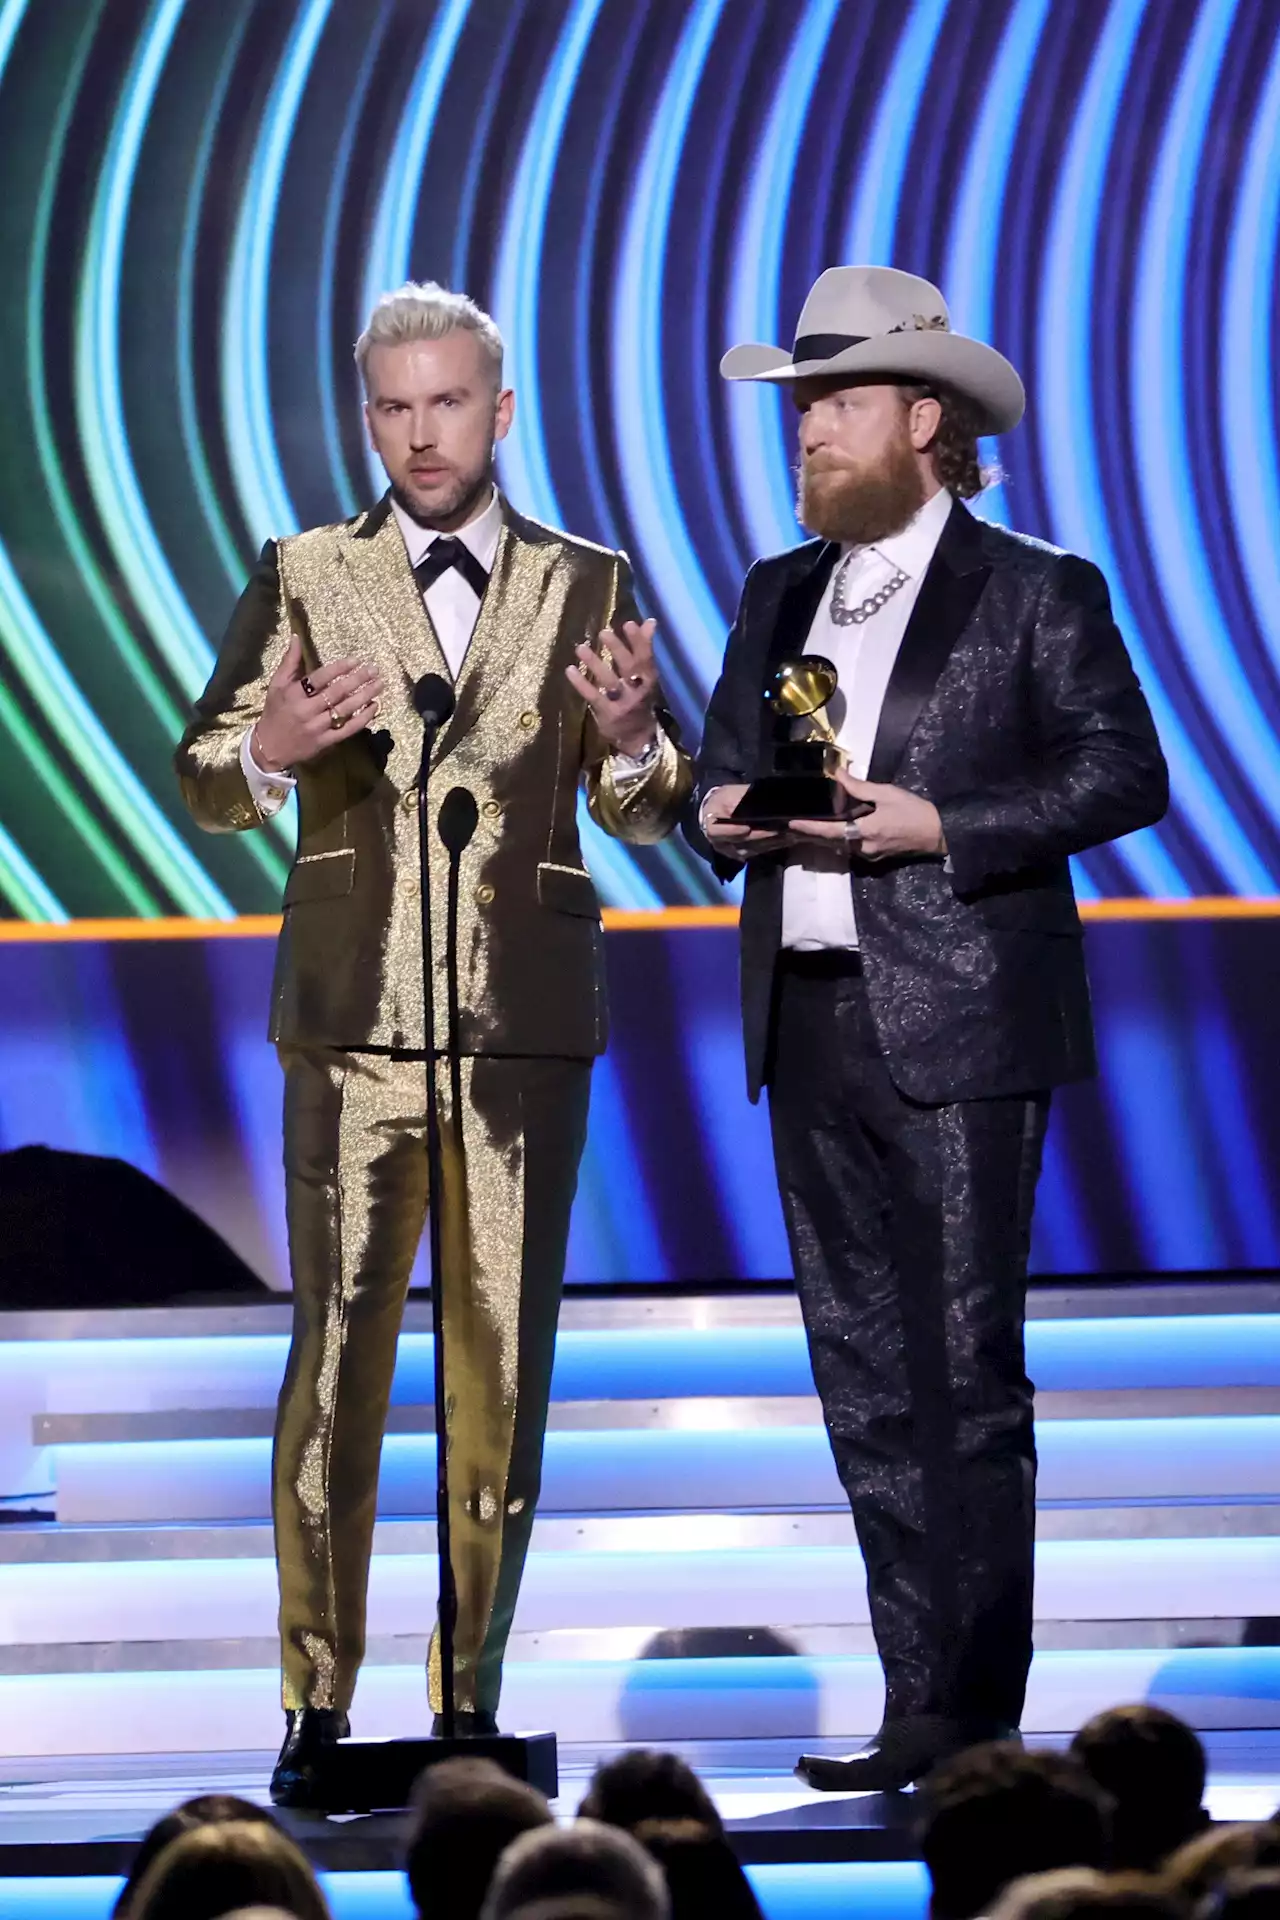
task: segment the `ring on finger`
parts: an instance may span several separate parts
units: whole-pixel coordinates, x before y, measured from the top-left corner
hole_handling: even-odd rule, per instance
[[[637,674],[633,674],[628,677],[627,684],[634,688],[641,688],[645,684],[643,675]]]
[[[340,730],[344,724],[344,718],[336,708],[329,708],[329,725],[332,730]]]

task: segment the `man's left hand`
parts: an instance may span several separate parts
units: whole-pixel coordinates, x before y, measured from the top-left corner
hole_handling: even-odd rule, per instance
[[[798,839],[843,843],[864,859],[875,860],[917,855],[944,857],[947,850],[942,822],[936,806],[921,796],[895,786],[856,780],[841,768],[834,776],[853,799],[873,804],[874,811],[852,821],[791,821],[790,830]]]
[[[628,620],[619,632],[607,628],[598,635],[595,645],[584,643],[576,649],[578,664],[565,670],[568,681],[589,706],[601,736],[612,750],[639,760],[657,737],[655,710],[658,693],[658,678],[653,646],[656,621],[651,618],[643,623]]]

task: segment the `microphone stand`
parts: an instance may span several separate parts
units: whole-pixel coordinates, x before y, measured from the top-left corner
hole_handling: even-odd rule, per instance
[[[428,1237],[433,1341],[437,1543],[439,1574],[438,1634],[441,1677],[440,1735],[429,1738],[361,1741],[349,1739],[324,1748],[317,1771],[318,1797],[326,1813],[365,1812],[409,1806],[415,1781],[426,1768],[452,1757],[488,1758],[553,1799],[558,1791],[557,1745],[554,1733],[460,1737],[456,1730],[454,1648],[458,1599],[451,1550],[448,1468],[448,1422],[445,1382],[443,1230],[444,1190],[435,1033],[435,997],[428,797],[430,762],[437,735],[454,710],[453,688],[440,675],[427,675],[416,684],[412,697],[425,726],[417,792],[426,1092],[426,1151],[428,1167]],[[459,1150],[462,1144],[462,1086],[458,960],[458,916],[461,856],[474,835],[480,813],[473,793],[455,786],[441,805],[438,828],[449,857],[446,928],[447,1034],[452,1121]]]
[[[457,1611],[456,1583],[452,1559],[448,1469],[448,1429],[445,1364],[443,1232],[442,1227],[444,1185],[435,1035],[434,953],[430,878],[428,788],[429,762],[436,730],[427,720],[419,778],[417,816],[419,845],[423,999],[426,1054],[426,1148],[428,1167],[428,1237],[434,1372],[434,1420],[436,1444],[436,1513],[439,1592],[438,1613],[438,1645],[441,1680],[441,1732],[446,1741],[456,1739],[454,1645]],[[453,1126],[461,1142],[460,1070],[455,1035],[457,991],[455,951],[449,975],[449,1038]],[[451,948],[456,946],[456,882],[458,861],[450,860],[448,929]]]

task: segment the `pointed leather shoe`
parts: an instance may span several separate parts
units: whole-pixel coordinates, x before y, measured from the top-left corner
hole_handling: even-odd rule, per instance
[[[922,1780],[938,1763],[982,1741],[1017,1738],[1017,1729],[993,1723],[978,1726],[927,1715],[886,1723],[865,1749],[843,1758],[803,1755],[795,1768],[797,1775],[815,1790],[835,1792],[900,1792]]]
[[[350,1727],[347,1713],[332,1709],[305,1708],[286,1711],[286,1736],[270,1782],[270,1798],[276,1806],[304,1809],[318,1809],[317,1786],[317,1765],[323,1751],[349,1735]]]
[[[473,1738],[498,1737],[499,1731],[495,1713],[486,1711],[455,1710],[455,1738]],[[443,1716],[436,1714],[433,1719],[432,1738],[442,1738],[444,1734]]]

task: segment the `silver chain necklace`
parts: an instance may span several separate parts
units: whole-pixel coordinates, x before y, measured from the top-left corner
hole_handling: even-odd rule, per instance
[[[896,592],[907,583],[907,576],[899,569],[889,582],[855,606],[847,606],[845,596],[846,577],[853,557],[852,553],[842,562],[835,579],[831,605],[831,619],[837,626],[861,625],[882,608]]]

